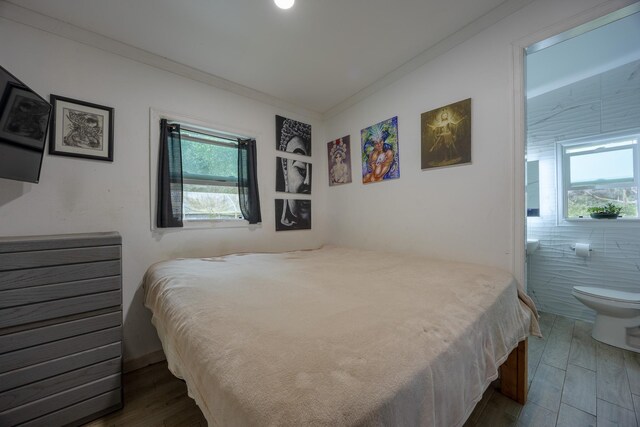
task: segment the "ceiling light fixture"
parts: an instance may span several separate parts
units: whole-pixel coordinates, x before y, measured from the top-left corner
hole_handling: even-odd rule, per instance
[[[275,3],[279,8],[283,9],[287,9],[291,8],[294,4],[295,0],[274,0]]]

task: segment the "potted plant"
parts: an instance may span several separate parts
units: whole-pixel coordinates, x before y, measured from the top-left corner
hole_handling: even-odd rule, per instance
[[[603,206],[590,207],[587,209],[590,214],[591,218],[598,219],[616,219],[619,215],[623,208],[612,203],[608,203]]]

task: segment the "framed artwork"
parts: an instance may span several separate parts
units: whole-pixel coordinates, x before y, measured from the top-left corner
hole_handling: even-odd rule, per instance
[[[348,135],[327,143],[328,161],[328,166],[329,186],[332,186],[344,184],[352,182],[350,150],[350,135]]]
[[[311,229],[311,200],[307,199],[275,199],[275,209],[276,213],[275,218],[276,231],[293,230]]]
[[[471,98],[442,107],[421,114],[421,169],[427,169],[457,165],[471,162]]]
[[[276,150],[307,156],[311,156],[311,125],[300,122],[280,116],[276,115]]]
[[[300,160],[280,157],[276,157],[276,191],[281,192],[304,194],[311,194],[312,164]]]
[[[0,104],[2,113],[0,120],[0,139],[9,142],[42,151],[46,140],[46,133],[51,111],[51,105],[46,102],[33,92],[21,85],[9,81],[6,85]]]
[[[364,184],[388,180],[400,178],[398,136],[398,119],[397,116],[361,130],[362,179]]]
[[[50,137],[50,154],[107,161],[113,161],[113,133],[114,109],[112,108],[77,100],[51,95],[51,101],[54,111]]]

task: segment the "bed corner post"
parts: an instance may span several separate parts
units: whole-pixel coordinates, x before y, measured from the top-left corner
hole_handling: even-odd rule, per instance
[[[526,337],[510,354],[508,358],[500,368],[501,386],[501,390],[502,394],[523,405],[526,403],[528,386],[528,367],[527,354],[528,340]]]

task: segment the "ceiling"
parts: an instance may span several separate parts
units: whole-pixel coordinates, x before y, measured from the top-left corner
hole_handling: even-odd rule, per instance
[[[286,11],[276,8],[271,0],[33,0],[13,0],[14,4],[40,13],[241,85],[314,112],[322,114],[371,85],[449,36],[508,1],[496,0],[298,0],[292,9]]]
[[[617,20],[531,54],[527,55],[527,97],[531,98],[586,78],[591,77],[640,59],[640,13],[636,13]]]

